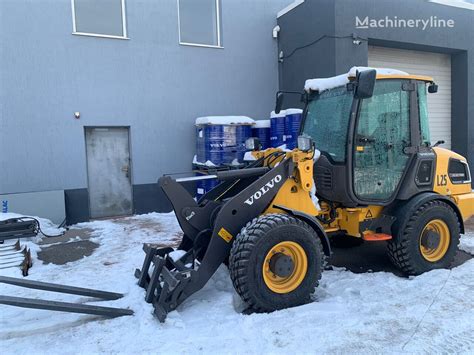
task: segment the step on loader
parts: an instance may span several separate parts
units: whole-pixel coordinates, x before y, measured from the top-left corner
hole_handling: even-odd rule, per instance
[[[218,172],[209,176],[174,179],[170,176],[161,177],[157,183],[172,204],[184,236],[178,249],[162,248],[149,244],[144,245],[145,257],[142,268],[135,271],[139,286],[146,288],[145,300],[153,305],[158,320],[164,321],[167,314],[204,286],[222,263],[228,265],[230,276],[236,291],[253,311],[267,312],[308,303],[321,276],[324,258],[331,254],[330,237],[340,234],[366,242],[385,242],[391,261],[407,275],[417,275],[433,269],[450,267],[466,220],[474,214],[474,204],[469,167],[464,157],[430,142],[427,111],[427,92],[434,93],[438,90],[432,78],[393,71],[385,72],[365,69],[350,72],[342,83],[341,77],[308,81],[302,97],[305,103],[298,148],[290,151],[273,147],[260,152],[258,139],[248,139],[247,146],[255,160],[246,169]],[[216,178],[222,182],[196,202],[180,183],[204,178]],[[281,109],[283,95],[280,91],[277,95],[276,113]]]

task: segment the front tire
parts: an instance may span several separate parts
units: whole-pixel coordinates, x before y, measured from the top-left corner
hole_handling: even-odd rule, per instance
[[[395,266],[408,275],[418,275],[431,270],[441,268],[449,268],[454,258],[459,243],[460,235],[460,229],[458,217],[452,207],[443,201],[433,200],[423,204],[412,214],[406,217],[408,220],[403,229],[399,229],[394,239],[388,243],[388,255]],[[402,226],[405,221],[402,220],[397,222]]]
[[[317,234],[307,223],[291,216],[283,214],[268,214],[255,219],[244,228],[235,240],[230,253],[229,270],[234,287],[243,300],[256,312],[270,312],[276,310],[300,305],[308,302],[321,277],[324,256],[321,242]]]

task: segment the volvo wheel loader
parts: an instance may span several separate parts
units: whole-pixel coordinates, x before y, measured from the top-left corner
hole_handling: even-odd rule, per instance
[[[151,244],[144,245],[146,256],[141,270],[136,270],[139,285],[146,289],[146,301],[152,303],[160,321],[164,321],[167,314],[204,286],[222,263],[227,265],[236,291],[253,311],[267,312],[303,304],[309,300],[321,276],[324,258],[331,254],[330,237],[343,233],[349,237],[369,242],[386,241],[389,257],[398,268],[408,275],[417,275],[433,269],[449,267],[456,252],[460,236],[464,231],[464,221],[474,214],[474,197],[467,160],[460,155],[431,143],[428,125],[427,95],[438,91],[432,78],[401,73],[386,74],[367,69],[345,77],[339,85],[308,86],[304,94],[305,107],[298,148],[291,151],[275,148],[259,151],[257,139],[249,139],[248,145],[255,160],[245,169],[219,172],[203,178],[218,178],[222,183],[196,201],[180,183],[198,178],[175,179],[169,176],[160,177],[158,183],[173,206],[184,236],[179,249],[159,248]],[[277,113],[283,95],[277,95]]]

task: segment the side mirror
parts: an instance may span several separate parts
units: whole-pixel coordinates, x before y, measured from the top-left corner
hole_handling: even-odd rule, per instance
[[[372,69],[373,70],[368,70],[362,71],[357,73],[356,82],[356,87],[354,93],[354,97],[358,99],[363,99],[372,97],[374,89],[376,78],[376,70]]]
[[[279,91],[276,95],[276,99],[275,110],[274,110],[276,114],[280,113],[283,103],[283,101],[284,97],[283,92]]]
[[[428,86],[428,92],[431,93],[437,93],[438,91],[438,85],[433,82]]]

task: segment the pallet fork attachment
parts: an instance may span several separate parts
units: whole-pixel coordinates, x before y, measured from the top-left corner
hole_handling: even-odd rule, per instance
[[[204,286],[229,255],[233,241],[246,223],[259,216],[269,205],[281,187],[294,171],[294,162],[290,159],[286,159],[273,169],[258,167],[233,171],[217,172],[215,177],[224,182],[215,189],[211,191],[197,202],[181,184],[187,179],[174,180],[169,175],[159,179],[158,184],[171,202],[184,235],[182,243],[177,249],[182,251],[177,258],[170,248],[160,248],[151,244],[144,244],[145,257],[142,268],[135,271],[139,286],[146,289],[145,300],[154,305],[154,313],[160,321],[164,322],[168,313],[176,308],[190,296]],[[229,193],[238,183],[240,187],[235,194]],[[215,196],[218,191],[220,196]]]
[[[128,315],[133,315],[133,311],[129,309],[118,308],[89,305],[66,302],[19,297],[0,295],[0,304],[8,305],[18,307],[57,311],[96,315],[113,318]],[[37,281],[1,276],[0,277],[0,283],[8,284],[21,287],[61,293],[78,295],[96,298],[103,300],[115,300],[123,297],[123,294],[97,290]]]

